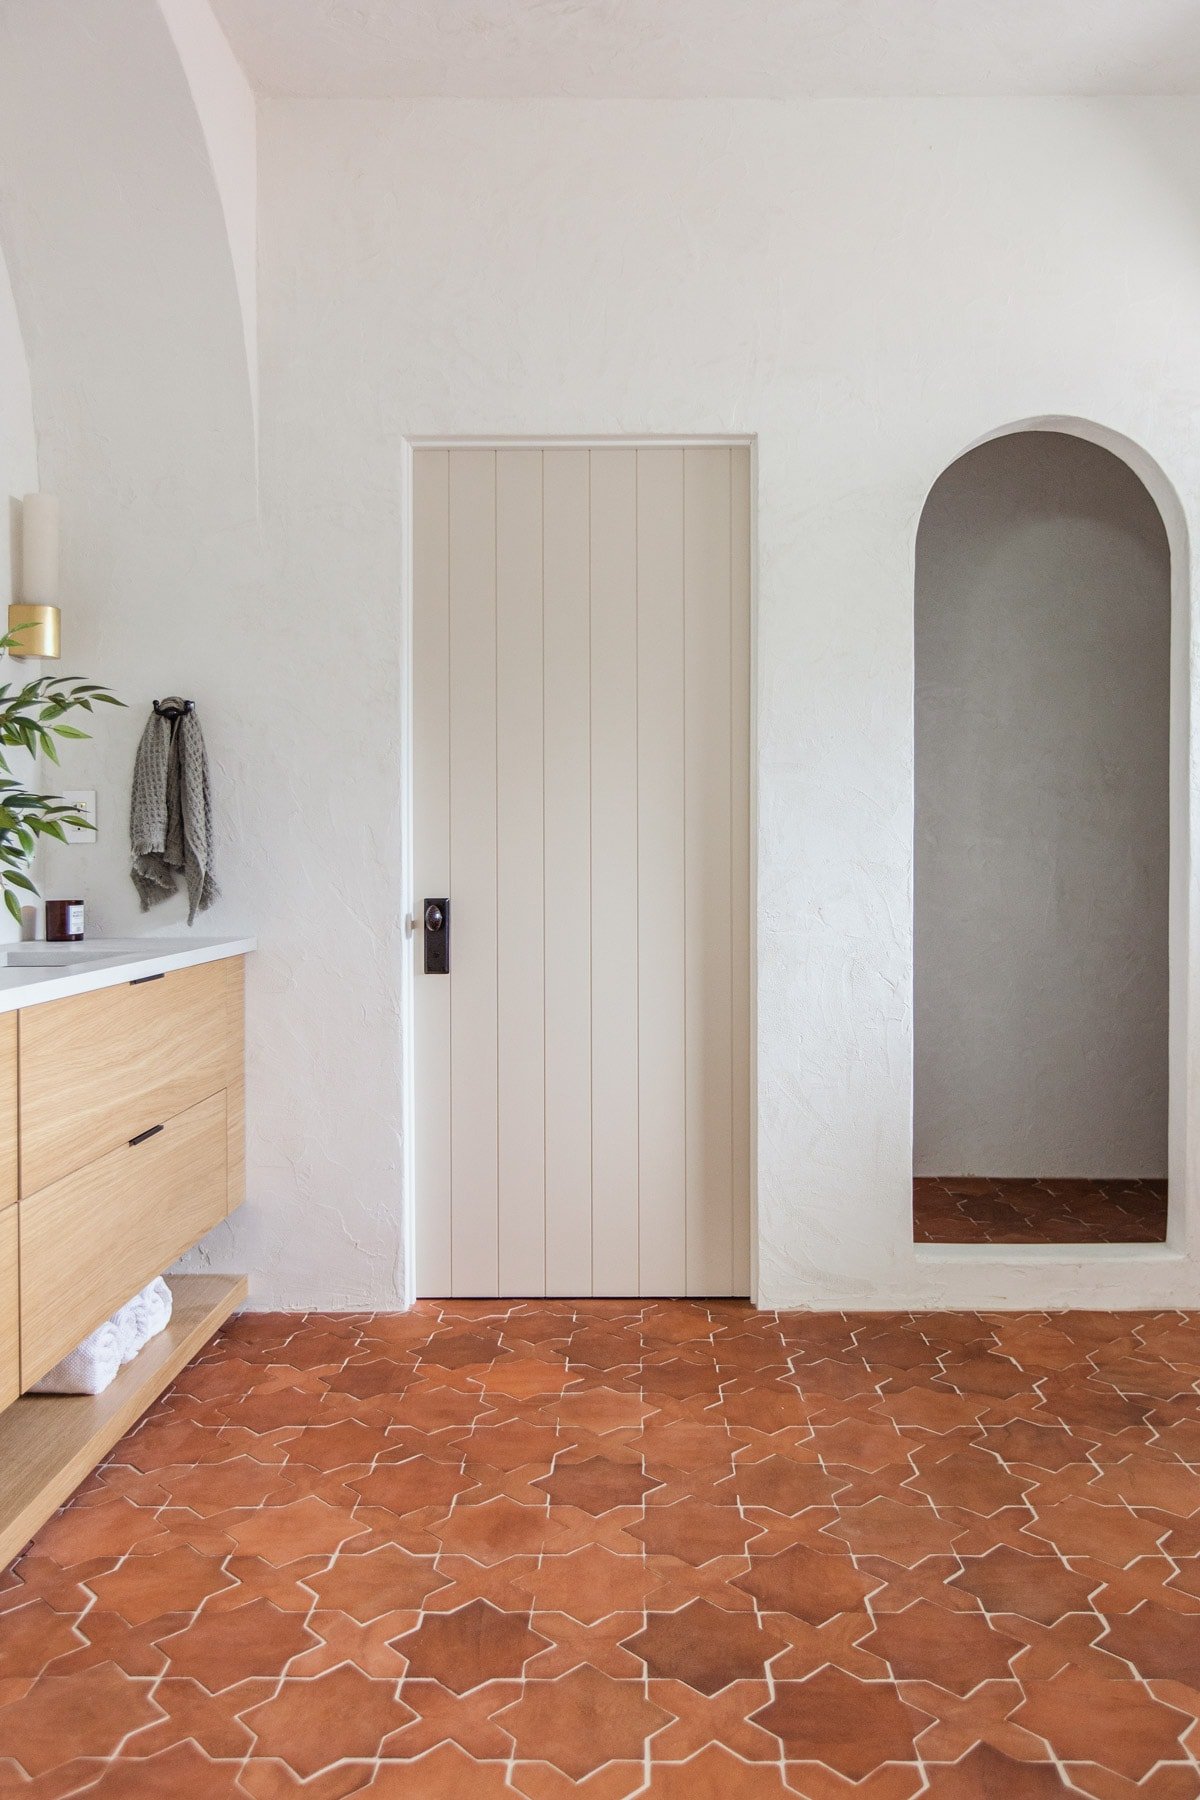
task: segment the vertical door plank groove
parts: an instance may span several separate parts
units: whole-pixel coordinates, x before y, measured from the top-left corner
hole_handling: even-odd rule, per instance
[[[499,1293],[497,1169],[498,1062],[497,978],[496,595],[495,451],[468,449],[454,452],[450,467],[450,658],[452,687],[450,773],[451,864],[455,886],[451,894],[452,1248],[455,1293],[464,1296]]]
[[[732,1130],[731,951],[730,457],[729,448],[694,448],[685,450],[684,542],[687,886],[687,1294],[718,1295],[733,1291],[731,1134]]]
[[[732,651],[730,663],[731,730],[731,921],[732,929],[731,1008],[732,1034],[732,1169],[733,1293],[750,1293],[752,1103],[752,948],[754,941],[751,811],[752,664],[751,659],[751,455],[748,446],[737,446],[731,450],[731,617]]]
[[[557,1295],[586,1295],[592,1292],[591,940],[589,452],[563,448],[543,452],[544,511],[543,544],[544,613],[545,869],[545,1092],[546,1292]]]
[[[619,1297],[639,1292],[638,1094],[637,639],[637,540],[636,451],[607,448],[590,454],[591,668],[592,760],[591,764],[593,1293]]]
[[[685,857],[683,527],[683,450],[678,448],[650,448],[637,451],[638,725],[638,1010],[640,1253],[640,1292],[650,1295],[679,1295],[686,1290],[685,999]]]
[[[501,449],[496,464],[497,914],[499,1283],[501,1295],[541,1295],[545,1289],[545,1123],[543,812],[542,453],[536,449]]]
[[[419,909],[425,897],[451,893],[449,757],[450,683],[449,648],[449,454],[443,450],[419,450],[413,457],[413,804],[415,907]],[[418,930],[413,939],[417,1106],[415,1119],[416,1255],[421,1294],[448,1295],[452,1292],[451,1243],[451,1201],[450,980],[423,975],[422,935]]]

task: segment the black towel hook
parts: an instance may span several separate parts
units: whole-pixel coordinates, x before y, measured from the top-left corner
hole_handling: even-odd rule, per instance
[[[185,714],[195,712],[195,701],[174,696],[169,696],[161,701],[154,699],[152,708],[156,714],[172,722],[176,721]]]

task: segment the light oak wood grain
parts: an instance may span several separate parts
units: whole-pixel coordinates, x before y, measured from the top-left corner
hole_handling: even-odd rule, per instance
[[[24,1396],[0,1416],[0,1569],[8,1564],[242,1302],[248,1289],[245,1277],[208,1275],[170,1277],[175,1306],[169,1327],[145,1347],[100,1397]]]
[[[141,1143],[126,1145],[20,1202],[21,1355],[22,1389],[27,1389],[91,1331],[226,1215],[227,1131],[226,1098],[223,1090],[169,1121],[159,1133]]]
[[[0,1015],[0,1209],[16,1201],[18,1191],[18,1017],[16,1013]]]
[[[168,1119],[225,1088],[228,1071],[228,964],[220,962],[168,973],[161,979],[130,983],[21,1010],[19,1016],[21,1193],[28,1196],[122,1145],[138,1133]]]
[[[19,1337],[18,1230],[18,1211],[14,1204],[0,1212],[0,1409],[8,1406],[16,1399],[20,1389]]]
[[[245,1199],[246,1176],[245,1161],[245,1059],[244,1036],[245,992],[245,958],[229,958],[221,966],[226,972],[226,1037],[227,1173],[226,1212],[233,1212]]]

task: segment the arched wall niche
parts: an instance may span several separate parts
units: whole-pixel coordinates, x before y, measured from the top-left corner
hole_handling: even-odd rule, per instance
[[[1138,1246],[1134,1254],[1184,1254],[1187,1245],[1190,1192],[1188,1173],[1192,1157],[1187,1121],[1190,1053],[1190,970],[1193,948],[1200,940],[1191,889],[1190,696],[1191,627],[1190,544],[1186,516],[1176,488],[1158,461],[1144,447],[1116,429],[1080,416],[1044,414],[1012,420],[973,437],[945,461],[923,497],[914,538],[914,594],[921,574],[916,542],[932,496],[942,480],[981,447],[1025,434],[1042,433],[1081,440],[1109,453],[1128,469],[1152,501],[1165,536],[1169,568],[1170,641],[1167,686],[1169,721],[1167,760],[1169,842],[1166,880],[1167,922],[1167,1090],[1166,1168],[1173,1200],[1166,1245]],[[1072,1244],[1070,1257],[1108,1256],[1132,1246]],[[1055,1253],[1007,1245],[1003,1251],[1009,1261]],[[918,1233],[918,1254],[955,1255],[949,1244],[938,1243],[935,1250],[922,1251]],[[919,944],[919,914],[914,919],[914,945]],[[915,881],[915,906],[920,907],[920,880]],[[914,1044],[914,1074],[921,1046]],[[964,1252],[974,1256],[976,1245]]]

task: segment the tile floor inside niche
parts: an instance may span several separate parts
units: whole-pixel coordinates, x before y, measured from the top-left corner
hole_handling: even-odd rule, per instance
[[[1142,1180],[996,1179],[976,1177],[930,1177],[913,1179],[914,1242],[934,1243],[1055,1244],[1165,1242],[1167,1227],[1167,1182]]]
[[[491,1796],[755,1800],[791,1793],[817,1800],[1029,1800],[1069,1792],[1106,1800],[1195,1800],[1200,1793],[1200,1315],[760,1315],[737,1303],[550,1303],[427,1305],[407,1317],[247,1316],[233,1322],[0,1581],[0,1794],[47,1800],[74,1795],[261,1800],[487,1800]]]

